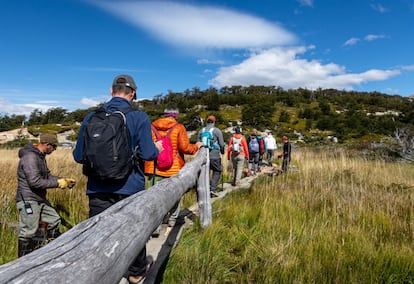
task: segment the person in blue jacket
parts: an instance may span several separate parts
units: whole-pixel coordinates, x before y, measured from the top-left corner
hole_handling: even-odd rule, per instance
[[[89,217],[93,217],[123,199],[145,189],[144,160],[154,160],[162,150],[162,143],[154,143],[152,137],[150,120],[147,114],[141,111],[135,110],[126,113],[126,123],[130,136],[130,145],[132,149],[137,148],[138,163],[136,167],[125,179],[110,181],[102,181],[89,177],[87,183],[87,188],[86,193],[89,199]],[[112,99],[102,107],[110,112],[127,109],[132,106],[131,102],[136,98],[136,93],[137,87],[133,78],[128,75],[119,75],[114,78],[112,86],[110,89]],[[130,283],[137,283],[142,280],[152,264],[152,260],[146,257],[146,248],[144,247],[129,268],[127,277]],[[94,112],[90,112],[84,119],[81,125],[76,145],[72,155],[77,163],[82,163],[83,158],[84,136],[84,128]]]

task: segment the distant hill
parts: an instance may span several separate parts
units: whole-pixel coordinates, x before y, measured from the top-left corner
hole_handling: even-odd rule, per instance
[[[413,128],[414,122],[414,95],[409,97],[393,96],[376,92],[366,92],[344,91],[333,89],[325,89],[309,90],[305,89],[287,90],[273,86],[233,86],[219,89],[211,88],[204,90],[196,88],[182,92],[170,92],[165,95],[159,95],[151,99],[141,100],[133,103],[135,107],[146,112],[152,121],[160,117],[166,107],[175,106],[179,108],[180,114],[179,121],[185,125],[189,131],[196,131],[200,129],[208,115],[215,115],[217,119],[216,125],[222,129],[231,129],[236,125],[241,125],[244,133],[248,134],[254,129],[261,131],[272,131],[277,138],[285,134],[292,139],[300,141],[308,145],[336,141],[340,143],[349,143],[355,141],[380,141],[384,137],[392,136],[396,128]],[[75,133],[71,138],[76,139],[76,132],[79,128],[79,123],[92,108],[70,112],[62,108],[56,108],[43,112],[35,109],[26,120],[26,125],[47,131],[48,127],[54,127],[51,131],[55,133],[60,133],[73,128]],[[19,116],[13,117],[0,117],[0,132],[17,128],[22,124],[23,118]],[[58,130],[54,125],[67,125],[66,130],[61,126]],[[225,139],[229,139],[230,133],[225,132]],[[46,127],[39,127],[39,125],[49,125]]]

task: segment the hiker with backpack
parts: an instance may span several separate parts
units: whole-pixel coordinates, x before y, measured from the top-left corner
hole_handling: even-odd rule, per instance
[[[265,137],[265,143],[267,155],[267,159],[268,165],[272,167],[273,165],[273,163],[275,151],[277,148],[276,140],[275,139],[272,135],[272,132],[269,132],[267,137]]]
[[[136,193],[145,189],[144,160],[154,160],[163,149],[162,143],[153,143],[151,132],[151,124],[147,114],[133,108],[132,102],[136,97],[137,86],[133,78],[128,75],[119,75],[114,78],[110,91],[112,98],[100,108],[86,115],[81,125],[75,149],[73,155],[76,162],[83,164],[83,173],[88,177],[86,190],[89,200],[89,218],[97,215],[118,202]],[[145,245],[130,266],[125,276],[130,283],[138,283],[143,279],[153,263],[152,259],[146,256],[146,250]]]
[[[199,131],[198,136],[198,141],[202,142],[204,147],[206,147],[209,149],[209,153],[210,169],[212,172],[212,177],[210,183],[210,193],[211,197],[218,197],[217,190],[217,186],[219,182],[222,171],[222,162],[220,154],[224,155],[224,148],[225,146],[222,131],[215,126],[216,118],[213,114],[207,117],[207,122],[206,126]]]
[[[51,188],[58,188],[62,189],[71,188],[75,185],[75,180],[70,178],[62,178],[52,175],[47,165],[46,156],[55,151],[58,143],[56,135],[48,134],[40,134],[40,144],[35,144],[29,143],[19,150],[19,162],[17,170],[17,181],[16,204],[19,214],[18,254],[18,258],[42,246],[47,242],[59,236],[59,226],[61,223],[61,219],[59,215],[46,198],[47,190]]]
[[[184,125],[178,122],[179,114],[178,108],[174,107],[167,107],[164,111],[163,117],[156,120],[152,123],[152,138],[154,141],[163,140],[164,149],[155,161],[145,161],[145,173],[148,177],[148,182],[151,186],[165,178],[168,178],[176,174],[184,167],[185,163],[184,155],[194,155],[202,145],[200,141],[194,144],[190,143],[187,132]],[[168,226],[173,227],[174,226],[180,210],[180,201],[178,201],[168,214]],[[158,236],[160,227],[153,234],[153,236]]]
[[[249,153],[248,146],[246,140],[241,131],[241,129],[238,125],[235,129],[235,132],[229,141],[227,152],[228,160],[231,160],[233,168],[232,175],[232,186],[239,186],[244,166],[245,160],[249,161]]]
[[[258,139],[256,130],[254,130],[249,137],[247,141],[249,153],[249,157],[248,168],[247,176],[253,175],[254,176],[258,173],[259,167],[259,159],[261,151],[263,151],[263,145],[262,147],[259,139]]]
[[[281,158],[283,158],[282,165],[281,170],[282,168],[282,172],[288,172],[289,166],[291,159],[291,145],[287,136],[283,136],[282,138],[283,146],[283,152],[279,155],[278,156],[279,160]]]
[[[263,157],[266,152],[266,144],[264,142],[264,137],[263,137],[261,132],[257,131],[257,137],[259,144],[259,155],[258,168],[258,172],[261,172],[261,170],[263,163]]]

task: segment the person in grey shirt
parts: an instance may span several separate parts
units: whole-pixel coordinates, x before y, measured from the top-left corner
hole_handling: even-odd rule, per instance
[[[210,165],[210,169],[212,172],[212,177],[210,183],[210,191],[211,197],[216,197],[218,196],[216,192],[222,171],[222,163],[221,156],[224,152],[225,146],[222,131],[216,127],[215,128],[216,116],[210,115],[207,119],[207,123],[205,127],[198,133],[198,141],[202,141],[202,133],[207,131],[212,133],[214,143],[214,147],[209,150]]]

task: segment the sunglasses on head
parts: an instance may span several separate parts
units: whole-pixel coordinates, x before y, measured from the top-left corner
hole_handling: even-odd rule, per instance
[[[49,144],[51,143],[47,144],[51,146],[55,149],[57,148],[57,144]]]

